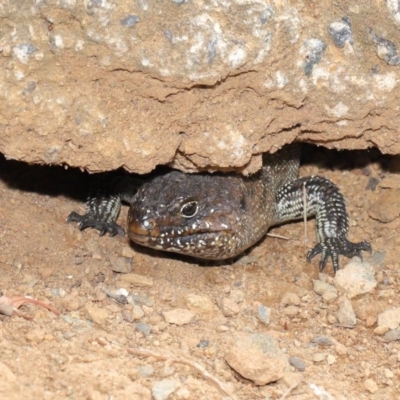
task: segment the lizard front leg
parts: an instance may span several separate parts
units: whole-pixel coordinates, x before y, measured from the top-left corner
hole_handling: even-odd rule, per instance
[[[334,273],[339,269],[339,254],[349,257],[357,256],[362,257],[361,251],[371,251],[371,247],[369,243],[365,241],[358,243],[352,243],[347,238],[349,224],[345,201],[343,196],[336,185],[328,179],[318,176],[312,176],[298,179],[287,184],[280,188],[276,196],[277,212],[277,222],[281,222],[289,220],[300,219],[304,215],[304,207],[306,207],[306,216],[316,216],[316,226],[318,242],[307,254],[307,260],[311,261],[317,254],[321,254],[321,259],[319,265],[319,270],[322,271],[325,267],[328,259],[332,258]],[[305,190],[306,196],[306,201],[303,200]]]
[[[78,222],[79,229],[83,230],[87,228],[93,228],[98,230],[101,236],[107,233],[111,236],[119,235],[124,236],[125,232],[124,228],[116,223],[121,207],[121,200],[129,204],[130,203],[138,188],[144,181],[125,173],[118,173],[113,172],[102,174],[96,181],[95,187],[91,189],[91,193],[87,199],[86,208],[86,212],[83,216],[73,211],[67,218],[67,222]]]
[[[79,229],[83,230],[90,227],[99,230],[101,236],[108,232],[112,236],[119,234],[123,236],[125,233],[124,228],[116,223],[121,207],[121,197],[117,194],[112,195],[96,194],[98,195],[88,197],[86,213],[83,215],[73,212],[67,217],[67,222],[78,222]]]

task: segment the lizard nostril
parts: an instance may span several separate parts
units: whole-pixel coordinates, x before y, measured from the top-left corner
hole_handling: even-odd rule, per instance
[[[128,215],[128,233],[131,239],[132,240],[140,243],[144,243],[143,240],[146,242],[150,236],[157,236],[160,234],[156,218],[151,218],[144,216],[136,217],[133,212],[131,208]]]

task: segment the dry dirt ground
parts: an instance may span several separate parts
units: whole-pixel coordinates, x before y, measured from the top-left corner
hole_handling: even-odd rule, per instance
[[[330,398],[315,395],[309,384],[323,388],[335,399],[400,399],[400,341],[388,342],[374,332],[377,315],[387,309],[400,306],[399,248],[400,238],[399,218],[385,224],[369,217],[368,210],[384,190],[373,185],[399,166],[399,159],[384,157],[374,152],[333,152],[312,148],[301,171],[302,176],[317,173],[333,180],[342,190],[347,200],[351,222],[350,237],[353,241],[369,240],[374,251],[364,257],[375,267],[378,286],[371,292],[351,300],[358,320],[353,329],[336,325],[337,302],[327,303],[313,291],[313,280],[318,278],[317,259],[309,265],[304,258],[308,247],[303,244],[304,229],[302,223],[292,223],[273,229],[274,233],[290,237],[289,241],[268,237],[243,256],[229,264],[201,267],[196,261],[132,246],[122,237],[100,237],[94,230],[80,232],[75,224],[66,224],[66,217],[73,210],[82,211],[90,178],[81,172],[55,167],[28,166],[14,161],[0,160],[1,282],[0,289],[5,296],[24,295],[50,303],[60,311],[60,317],[34,304],[22,305],[20,311],[34,318],[30,321],[18,315],[0,316],[0,397],[5,399],[228,399],[213,379],[222,382],[237,399],[305,399]],[[290,365],[283,380],[263,386],[257,386],[237,374],[226,364],[224,356],[229,349],[229,340],[237,332],[254,332],[267,333],[276,339],[284,353],[304,360],[306,367],[302,373]],[[180,326],[166,322],[163,312],[188,308],[195,316],[191,322]],[[113,292],[122,287],[135,296],[135,303],[122,304],[109,297],[103,289]],[[257,319],[256,309],[260,303],[272,309],[269,326]],[[288,293],[296,293],[301,303],[288,313],[281,299]],[[232,299],[238,307],[234,315],[224,315],[219,305],[223,297]],[[338,353],[333,346],[323,346],[311,340],[320,334],[343,345]],[[314,242],[313,221],[309,221],[310,247]],[[124,224],[127,213],[127,206],[121,212],[120,223]],[[325,273],[332,278],[331,264]],[[341,258],[342,267],[348,260]]]

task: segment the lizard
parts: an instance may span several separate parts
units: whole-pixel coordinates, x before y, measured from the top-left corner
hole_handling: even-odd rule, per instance
[[[334,274],[339,270],[339,254],[348,257],[358,256],[362,259],[362,251],[372,252],[371,245],[365,241],[354,243],[348,240],[349,221],[344,198],[339,189],[332,181],[320,176],[298,177],[300,160],[300,147],[298,143],[285,146],[274,154],[264,153],[262,169],[249,177],[236,173],[211,173],[203,172],[190,174],[175,170],[162,174],[139,186],[137,182],[128,184],[124,178],[110,190],[88,198],[86,215],[73,212],[68,216],[68,222],[78,222],[81,230],[90,227],[100,230],[100,234],[123,234],[123,228],[116,223],[122,200],[130,203],[127,228],[129,239],[144,246],[206,259],[217,260],[229,259],[237,256],[256,243],[267,233],[270,227],[289,221],[303,218],[305,206],[307,217],[316,217],[317,244],[306,254],[309,262],[320,253],[319,271],[323,271],[329,259],[332,260]]]

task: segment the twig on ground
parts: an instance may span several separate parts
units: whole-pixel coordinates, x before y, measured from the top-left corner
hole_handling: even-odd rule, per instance
[[[154,352],[150,350],[139,348],[134,349],[130,348],[129,352],[136,355],[148,357],[153,357],[159,360],[183,364],[192,367],[202,374],[206,380],[214,386],[224,394],[230,397],[234,400],[237,400],[237,397],[233,394],[230,391],[227,387],[226,383],[222,382],[211,374],[202,366],[196,362],[191,361],[185,358],[168,355],[164,355]]]
[[[267,236],[280,239],[287,240],[291,240],[291,239],[285,236],[279,235],[280,234],[267,233]]]
[[[0,314],[11,316],[15,313],[20,316],[26,319],[31,320],[34,318],[19,311],[18,308],[25,303],[31,303],[45,308],[52,312],[56,315],[60,315],[59,311],[50,305],[41,301],[34,299],[22,296],[12,296],[8,297],[3,295],[4,296],[0,296]]]
[[[279,400],[284,400],[288,397],[291,392],[301,384],[302,380],[298,381],[300,382],[296,382],[292,384],[280,398]]]
[[[320,400],[334,400],[333,396],[322,387],[312,383],[308,385],[309,386],[313,392],[318,398]]]

